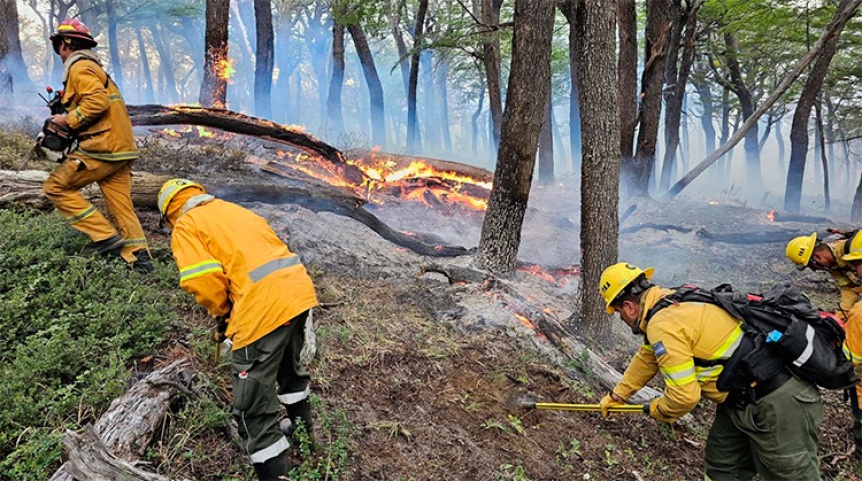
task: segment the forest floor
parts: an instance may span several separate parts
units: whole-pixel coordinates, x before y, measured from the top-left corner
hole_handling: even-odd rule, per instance
[[[310,453],[305,441],[292,448],[292,479],[365,480],[702,480],[704,442],[715,408],[704,401],[686,422],[669,427],[640,414],[618,414],[605,421],[596,413],[528,411],[505,403],[512,393],[530,393],[547,402],[597,403],[604,393],[589,371],[584,373],[576,359],[562,362],[550,355],[541,335],[515,317],[519,312],[543,311],[564,323],[573,310],[577,276],[548,280],[522,272],[500,279],[507,291],[477,284],[450,284],[442,275],[423,273],[423,265],[471,268],[471,258],[429,259],[389,243],[352,219],[295,206],[256,202],[243,204],[267,219],[292,249],[301,255],[317,286],[322,307],[314,313],[319,353],[310,366],[318,447]],[[688,199],[667,203],[643,200],[622,227],[643,227],[620,238],[621,260],[657,267],[656,280],[666,286],[692,282],[707,286],[727,282],[754,291],[780,281],[797,281],[825,307],[838,296],[822,276],[798,273],[783,257],[784,240],[750,245],[711,241],[702,232],[740,235],[768,232],[789,236],[833,226],[800,222],[771,222],[765,211],[725,197],[717,203]],[[199,307],[177,302],[172,326],[149,355],[136,355],[129,363],[144,371],[183,356],[192,356],[201,372],[200,398],[187,400],[167,424],[146,457],[152,469],[172,478],[231,481],[253,479],[241,448],[224,435],[230,398],[227,365],[215,366],[206,332],[209,322]],[[520,259],[551,267],[578,263],[577,190],[564,186],[535,189],[525,224]],[[147,140],[136,169],[212,182],[251,181],[275,185],[282,181],[259,171],[233,146],[195,145],[178,148],[165,141]],[[391,202],[368,209],[396,230],[436,234],[451,244],[474,247],[481,231],[481,214],[459,209],[441,210],[410,202]],[[853,445],[849,407],[839,392],[825,392],[827,414],[820,436],[821,469],[827,480],[862,480],[849,454]],[[143,210],[140,215],[154,249],[160,278],[176,273],[169,251],[169,234],[159,229],[157,213]],[[590,345],[618,369],[624,369],[638,342],[614,320],[615,341],[605,346]],[[0,464],[0,476],[26,464],[30,451],[20,449],[27,431],[0,451],[15,453],[20,465]],[[97,416],[102,403],[85,416],[69,414],[65,427],[80,427]],[[177,289],[165,282],[143,282],[146,288],[174,297]],[[20,146],[0,144],[0,157],[16,154]],[[59,450],[45,468],[48,472],[59,465]],[[55,213],[38,222],[62,223]]]

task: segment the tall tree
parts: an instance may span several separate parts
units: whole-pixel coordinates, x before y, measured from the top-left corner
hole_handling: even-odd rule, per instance
[[[118,25],[118,17],[114,0],[105,0],[108,28],[109,51],[112,75],[112,79],[117,85],[122,92],[124,85],[122,66],[119,53],[120,48],[118,44],[117,31]]]
[[[632,159],[634,151],[634,138],[638,120],[638,88],[637,69],[638,65],[637,24],[636,5],[635,0],[616,0],[619,44],[617,91],[620,138],[621,158],[628,162]]]
[[[19,19],[16,0],[0,0],[0,63],[4,64],[11,78],[10,82],[17,86],[16,88],[19,92],[35,88],[27,72],[27,68],[24,62],[19,35]]]
[[[644,68],[642,73],[640,94],[641,102],[638,118],[637,148],[633,159],[622,159],[621,170],[624,185],[632,195],[648,196],[651,175],[654,169],[657,138],[662,106],[662,93],[667,55],[671,34],[670,16],[672,0],[648,0],[646,4],[647,12],[644,59]]]
[[[489,30],[483,43],[482,61],[485,69],[486,83],[488,90],[490,111],[493,124],[493,146],[495,150],[501,141],[501,127],[503,114],[501,84],[501,59],[499,30],[500,16],[503,0],[481,0],[481,20],[485,27]]]
[[[549,76],[549,94],[543,110],[543,121],[539,139],[538,158],[538,163],[539,183],[542,185],[549,185],[553,184],[555,179],[554,172],[554,151],[551,112],[553,108],[553,101],[550,83],[551,79]]]
[[[146,85],[144,92],[144,101],[149,104],[155,103],[154,85],[144,40],[141,27],[137,26],[135,29],[136,36],[142,68]]]
[[[736,95],[740,103],[740,108],[744,121],[752,116],[755,109],[755,103],[750,89],[745,81],[739,61],[737,37],[727,31],[724,35],[724,56],[730,75],[729,81],[724,81],[729,89]],[[748,185],[757,186],[761,185],[762,175],[760,161],[760,153],[758,145],[758,126],[755,122],[747,132],[745,139],[745,147]]]
[[[572,171],[576,173],[580,172],[581,164],[581,133],[580,104],[578,84],[578,64],[577,55],[579,39],[576,24],[577,10],[580,0],[562,0],[557,4],[560,10],[566,18],[569,26],[568,39],[569,55],[570,77],[569,121],[570,125],[570,149],[572,157]]]
[[[374,145],[385,148],[386,143],[385,105],[384,100],[383,87],[376,69],[375,62],[365,33],[360,23],[352,21],[347,27],[354,43],[369,93],[371,128],[372,134],[371,138]]]
[[[254,0],[254,5],[256,32],[256,46],[254,94],[255,115],[265,118],[272,118],[272,107],[271,96],[274,61],[274,32],[271,0]]]
[[[790,134],[791,151],[785,192],[784,211],[798,213],[800,209],[802,186],[806,160],[808,153],[809,136],[808,125],[812,109],[822,88],[823,83],[832,60],[837,50],[841,33],[850,17],[845,18],[833,18],[826,30],[834,29],[836,33],[826,41],[809,74],[795,109]],[[838,12],[845,8],[853,0],[842,0],[838,7]]]
[[[423,43],[423,32],[428,5],[428,0],[419,0],[419,4],[416,16],[416,21],[414,29],[414,45],[410,63],[410,70],[408,95],[407,140],[407,147],[409,151],[414,152],[418,149],[420,144],[418,120],[417,107],[418,73],[420,56]]]
[[[159,64],[161,68],[164,81],[162,84],[167,94],[167,101],[175,104],[178,100],[178,93],[173,59],[171,54],[171,50],[166,46],[159,29],[155,21],[151,21],[147,23],[147,28],[151,34],[159,56]]]
[[[439,61],[436,73],[437,91],[440,97],[439,108],[439,125],[441,132],[444,150],[446,155],[450,156],[452,152],[452,144],[450,128],[448,93],[447,83],[448,71],[448,59],[441,57]]]
[[[332,73],[328,91],[327,104],[327,113],[324,123],[324,130],[330,138],[336,139],[344,132],[344,125],[342,109],[342,91],[345,71],[344,44],[345,27],[342,22],[345,15],[344,5],[338,2],[332,2],[333,15],[332,28]]]
[[[576,23],[582,41],[578,51],[579,81],[582,110],[583,153],[581,181],[581,281],[578,286],[577,308],[570,319],[577,331],[592,339],[600,341],[610,336],[610,324],[599,292],[600,278],[602,270],[618,260],[618,217],[620,158],[620,125],[617,113],[617,92],[608,86],[616,85],[615,53],[615,18],[614,0],[590,0],[582,3]]]
[[[227,87],[227,76],[225,72],[228,62],[228,42],[229,0],[206,0],[206,23],[204,67],[202,84],[200,91],[199,102],[202,106],[222,108],[226,107]]]
[[[543,120],[543,109],[549,94],[550,60],[554,7],[553,3],[546,0],[516,0],[515,6],[511,72],[509,77],[507,101],[502,126],[500,147],[487,211],[484,219],[477,261],[483,267],[494,272],[508,273],[514,269],[519,246],[522,226],[529,196],[539,136]]]

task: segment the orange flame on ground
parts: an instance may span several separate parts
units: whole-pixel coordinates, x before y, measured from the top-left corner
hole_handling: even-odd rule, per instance
[[[528,266],[517,266],[516,271],[530,274],[549,282],[559,287],[568,285],[569,281],[568,277],[577,276],[580,274],[580,270],[579,266],[569,266],[562,268],[548,270],[538,265],[530,265]]]
[[[532,330],[536,330],[536,327],[530,319],[525,316],[517,312],[513,314],[517,317],[516,318],[521,322],[521,324],[528,328]]]
[[[768,218],[770,222],[775,222],[776,218],[776,210],[770,210],[767,214],[767,218]]]
[[[709,200],[708,203],[710,205],[717,205],[720,203],[716,200]]]

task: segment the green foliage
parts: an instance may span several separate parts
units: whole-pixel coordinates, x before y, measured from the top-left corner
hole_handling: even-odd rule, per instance
[[[21,165],[23,157],[29,150],[33,144],[33,140],[22,133],[16,132],[12,132],[0,131],[0,169],[13,169]]]
[[[6,459],[0,466],[0,479],[46,479],[47,469],[57,462],[60,453],[59,436],[64,428],[75,429],[93,421],[126,386],[129,378],[128,367],[133,360],[152,353],[156,344],[162,342],[176,316],[177,298],[163,294],[159,281],[131,271],[120,259],[86,258],[75,256],[87,240],[68,227],[59,216],[7,210],[0,212],[0,225],[4,225],[4,234],[0,239],[0,326],[4,333],[0,346],[0,418],[0,458]],[[159,279],[174,267],[157,264]]]
[[[297,441],[301,460],[301,464],[290,470],[289,478],[294,481],[310,481],[323,480],[338,481],[347,469],[352,439],[356,435],[357,429],[348,419],[347,412],[342,409],[331,411],[327,410],[320,398],[311,395],[310,400],[323,431],[316,431],[317,441],[313,442],[309,437],[305,428],[300,421],[294,436]]]

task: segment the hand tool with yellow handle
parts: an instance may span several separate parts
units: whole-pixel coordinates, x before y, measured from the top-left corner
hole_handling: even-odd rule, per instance
[[[600,404],[575,404],[553,403],[538,402],[536,397],[528,394],[521,394],[517,393],[509,396],[507,400],[508,404],[528,409],[549,410],[575,411],[580,412],[601,412],[601,408]],[[632,413],[644,413],[648,406],[642,405],[618,405],[609,408],[609,412]]]

